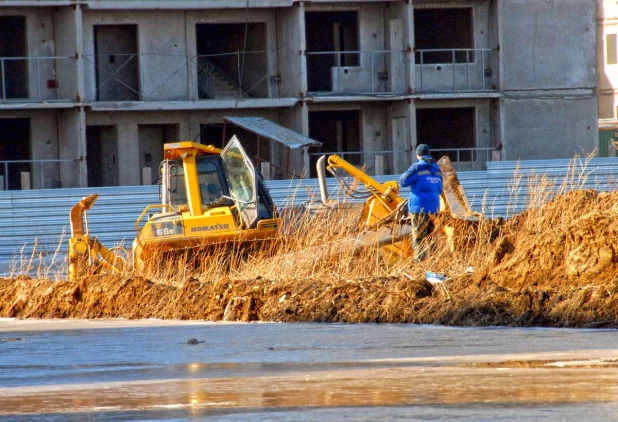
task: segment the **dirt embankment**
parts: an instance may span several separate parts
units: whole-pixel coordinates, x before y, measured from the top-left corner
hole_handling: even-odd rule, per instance
[[[540,209],[525,213],[504,224],[501,238],[484,245],[477,261],[468,263],[475,271],[448,274],[448,266],[443,268],[449,277],[441,290],[426,282],[423,266],[411,264],[406,271],[393,276],[362,279],[346,279],[339,277],[328,279],[271,280],[260,277],[253,279],[187,280],[179,287],[156,283],[137,277],[98,275],[72,282],[26,279],[0,279],[0,317],[28,318],[141,318],[302,322],[401,322],[464,325],[549,326],[566,327],[618,327],[618,226],[617,213],[618,195],[579,191],[556,199]]]

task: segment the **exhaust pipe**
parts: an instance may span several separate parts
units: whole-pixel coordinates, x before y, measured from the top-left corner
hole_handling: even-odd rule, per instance
[[[319,182],[321,201],[325,206],[328,202],[329,198],[328,195],[328,191],[326,181],[326,177],[325,164],[326,156],[324,155],[317,160],[316,167]]]

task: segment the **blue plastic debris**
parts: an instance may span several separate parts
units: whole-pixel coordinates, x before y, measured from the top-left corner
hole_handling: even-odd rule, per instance
[[[429,283],[434,284],[439,284],[444,282],[447,278],[446,274],[441,274],[429,271],[427,271],[426,274],[426,279]]]

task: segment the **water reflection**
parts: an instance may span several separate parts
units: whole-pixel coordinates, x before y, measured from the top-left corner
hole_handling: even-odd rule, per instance
[[[233,378],[169,380],[157,382],[99,383],[93,385],[51,386],[40,388],[26,387],[0,390],[0,410],[6,415],[41,413],[87,412],[145,410],[160,408],[187,408],[198,415],[204,408],[271,408],[370,406],[397,406],[417,404],[431,405],[514,404],[554,404],[606,402],[613,402],[618,392],[618,369],[562,368],[558,369],[522,368],[512,369],[462,368],[449,366],[437,368],[400,368],[317,372],[279,376],[264,376]]]
[[[534,420],[539,417],[539,409],[549,410],[552,417],[567,419],[586,406],[589,410],[587,421],[617,416],[618,372],[618,346],[614,330],[605,332],[566,330],[560,332],[537,330],[467,330],[436,327],[382,326],[324,326],[323,333],[318,325],[248,325],[209,327],[222,337],[200,349],[177,342],[162,342],[161,338],[188,337],[196,330],[205,328],[187,327],[125,330],[115,329],[64,333],[32,332],[25,336],[30,343],[27,348],[16,348],[9,342],[0,346],[0,416],[27,420],[34,416],[55,420],[73,419],[118,420],[206,418],[240,420],[270,419],[275,420],[340,420],[343,410],[351,420],[371,420],[370,416],[388,415],[409,419],[421,414],[433,418],[447,417],[454,408],[474,419],[473,408],[484,414],[514,420]],[[465,353],[437,356],[442,344],[458,343]],[[606,349],[574,350],[573,345],[590,344],[591,338]],[[528,353],[516,353],[523,336],[532,346]],[[411,335],[418,346],[412,354],[396,342],[409,344]],[[376,336],[364,333],[363,329],[383,335],[382,347]],[[66,343],[75,341],[73,354],[66,354]],[[320,356],[313,354],[316,342],[320,344]],[[347,349],[342,348],[342,339],[347,340]],[[239,334],[244,334],[245,342],[239,340]]]

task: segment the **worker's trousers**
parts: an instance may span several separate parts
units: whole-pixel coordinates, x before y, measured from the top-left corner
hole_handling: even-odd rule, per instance
[[[412,245],[414,256],[414,260],[417,262],[423,261],[427,256],[428,251],[430,248],[428,244],[428,237],[434,230],[434,224],[430,215],[426,213],[410,213],[412,229]]]

